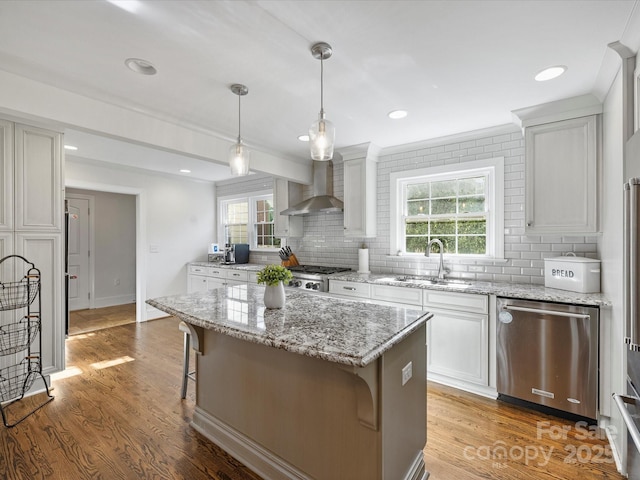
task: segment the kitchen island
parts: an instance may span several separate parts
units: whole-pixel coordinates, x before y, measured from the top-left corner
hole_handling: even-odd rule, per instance
[[[264,288],[256,285],[238,285],[198,293],[147,300],[149,304],[188,323],[197,346],[197,369],[196,405],[192,422],[194,428],[266,479],[358,479],[415,480],[427,478],[422,451],[426,442],[426,321],[432,316],[426,312],[337,298],[327,295],[288,290],[285,308],[281,310],[266,310],[262,300]]]

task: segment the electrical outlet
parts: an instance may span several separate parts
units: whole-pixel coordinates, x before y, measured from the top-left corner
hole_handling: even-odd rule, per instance
[[[402,386],[403,386],[411,379],[412,375],[412,362],[409,362],[402,370]]]
[[[119,286],[120,284],[120,280],[121,279],[118,278],[114,279],[114,284],[115,286]]]

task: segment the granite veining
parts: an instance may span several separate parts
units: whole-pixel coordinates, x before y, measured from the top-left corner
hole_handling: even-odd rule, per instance
[[[249,284],[225,287],[197,293],[169,296],[147,300],[149,305],[194,325],[243,340],[341,364],[360,367],[366,366],[420,327],[433,315],[424,311],[377,305],[372,303],[340,298],[326,294],[303,292],[291,289],[286,290],[286,306],[282,309],[266,309],[263,302],[264,286]]]
[[[554,302],[565,303],[588,306],[607,307],[613,304],[603,295],[599,293],[580,293],[549,288],[540,285],[494,282],[471,281],[463,287],[454,285],[423,285],[400,281],[395,278],[403,276],[389,273],[380,273],[360,274],[356,272],[345,272],[331,275],[330,280],[336,280],[352,282],[397,286],[408,288],[415,288],[458,292],[493,295],[510,298]]]

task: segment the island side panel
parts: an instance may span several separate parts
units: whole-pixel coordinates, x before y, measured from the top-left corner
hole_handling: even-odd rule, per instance
[[[427,386],[426,363],[426,323],[382,356],[381,391],[382,396],[381,409],[382,448],[383,454],[383,479],[426,478],[426,472],[423,472],[424,477],[417,476],[418,471],[408,472],[409,468],[419,463],[421,468],[425,468],[423,452],[426,444],[427,406],[426,390]],[[402,386],[402,370],[411,362],[412,377]]]
[[[243,435],[305,474],[312,478],[342,478],[370,480],[381,478],[381,431],[375,431],[360,424],[357,412],[356,382],[363,382],[354,373],[350,373],[337,364],[244,341],[205,330],[204,353],[198,356],[196,406],[222,424]],[[206,425],[198,425],[199,418],[194,414],[194,422],[200,431],[206,431]],[[249,467],[255,467],[249,458],[242,458]],[[381,359],[375,361],[377,369]]]
[[[359,368],[345,366],[239,340],[208,330],[204,331],[204,354],[198,356],[197,408],[194,423],[198,429],[216,441],[203,420],[206,416],[241,434],[304,474],[279,474],[269,471],[268,478],[348,478],[352,480],[395,479],[405,478],[422,453],[426,440],[426,374],[425,329],[424,325],[365,369],[373,368],[379,380],[372,388],[371,395],[376,397],[378,425],[376,430],[362,424],[358,417],[358,402],[366,401],[362,394],[363,380],[357,375]],[[402,386],[402,368],[411,361],[413,373],[411,380]],[[260,473],[259,462],[252,464],[251,458],[243,457],[242,461]]]

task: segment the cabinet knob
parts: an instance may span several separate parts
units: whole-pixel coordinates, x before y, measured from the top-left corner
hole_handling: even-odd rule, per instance
[[[530,221],[525,224],[529,227],[533,226],[533,222]]]

